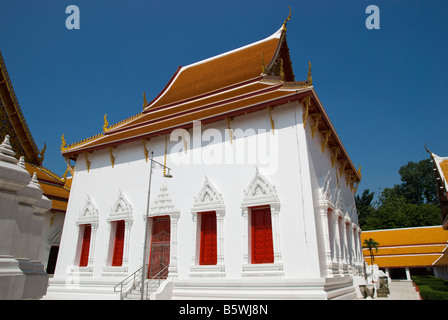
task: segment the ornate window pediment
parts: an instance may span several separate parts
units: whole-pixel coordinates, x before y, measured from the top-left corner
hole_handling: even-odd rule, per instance
[[[160,189],[160,191],[157,198],[154,202],[153,206],[150,207],[149,217],[168,215],[170,216],[170,218],[178,219],[180,215],[180,210],[176,209],[173,203],[167,187],[164,183]]]
[[[98,225],[98,218],[99,214],[97,209],[93,202],[87,194],[87,199],[80,213],[77,221],[76,222],[77,225],[86,224],[92,224],[92,228]]]
[[[277,210],[279,210],[280,202],[277,193],[276,187],[269,182],[264,176],[259,173],[258,167],[255,174],[250,183],[248,187],[244,192],[244,197],[242,207],[249,207],[268,204],[272,206]]]
[[[206,274],[209,276],[216,276],[221,277],[225,275],[223,236],[223,219],[225,212],[225,205],[222,195],[205,176],[205,181],[197,197],[194,198],[194,204],[191,211],[193,218],[193,222],[195,226],[192,237],[193,247],[195,248],[192,259],[192,264],[190,267],[190,276],[202,276]],[[203,218],[201,214],[202,213],[211,211],[216,213],[216,257],[217,261],[215,265],[199,265],[199,245],[201,240],[200,233],[200,227]]]
[[[198,196],[194,198],[194,205],[191,213],[203,212],[208,211],[216,211],[217,214],[223,216],[225,211],[225,206],[222,195],[217,190],[210,182],[206,176],[205,178],[205,182]]]
[[[282,254],[280,246],[280,232],[279,225],[280,203],[277,193],[276,187],[270,183],[268,179],[261,174],[257,168],[255,174],[248,187],[244,192],[244,197],[241,205],[244,227],[245,232],[243,236],[246,244],[244,248],[243,259],[245,263],[242,270],[242,276],[260,275],[273,276],[280,276],[284,275],[283,271]],[[252,208],[259,206],[269,206],[271,215],[274,263],[270,263],[252,264],[249,254],[249,231],[251,227],[251,222]]]
[[[108,221],[125,220],[129,224],[132,220],[133,216],[132,215],[132,206],[120,190],[119,191],[118,197],[113,206],[111,209],[111,212],[109,218],[107,219]]]

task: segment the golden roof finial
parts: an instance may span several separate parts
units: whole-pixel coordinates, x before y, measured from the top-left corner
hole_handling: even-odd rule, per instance
[[[44,143],[44,147],[43,148],[40,152],[38,156],[38,160],[40,163],[41,165],[44,159],[44,155],[46,150],[46,143]]]
[[[109,126],[107,118],[107,114],[105,114],[104,117],[103,132],[105,132],[109,130]]]
[[[291,17],[291,8],[289,5],[288,7],[290,11],[288,16],[285,20],[282,26],[282,30],[286,31],[286,27],[287,21],[289,21]]]
[[[311,73],[311,63],[309,60],[308,64],[309,62],[309,68],[307,77],[307,81],[309,85],[312,85],[313,83]]]
[[[67,148],[67,144],[65,140],[65,135],[64,133],[61,137],[62,143],[60,149],[62,151],[66,150]]]
[[[429,149],[428,151],[427,144],[426,142],[425,145],[425,149],[429,154],[433,154],[432,153]]]
[[[146,92],[144,92],[143,95],[144,102],[143,105],[143,109],[147,107],[148,103],[146,97]]]

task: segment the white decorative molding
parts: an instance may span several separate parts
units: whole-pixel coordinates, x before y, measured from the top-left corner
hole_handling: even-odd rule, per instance
[[[241,205],[244,227],[244,232],[243,236],[244,240],[244,249],[243,260],[244,262],[242,275],[245,276],[253,275],[252,270],[257,270],[254,272],[258,275],[266,275],[279,276],[283,275],[283,270],[282,255],[280,245],[279,222],[280,203],[275,185],[271,184],[267,178],[262,175],[256,167],[256,172],[248,187],[244,192],[244,197]],[[269,206],[271,211],[273,242],[274,260],[274,264],[264,264],[252,265],[249,256],[249,215],[251,208],[264,205]]]
[[[191,211],[194,225],[192,239],[194,251],[193,252],[192,263],[190,267],[190,276],[225,276],[224,254],[223,225],[225,210],[225,204],[221,193],[210,182],[206,176],[205,181],[197,197],[194,198],[194,204]],[[199,258],[199,247],[197,244],[198,235],[200,231],[200,224],[198,223],[197,214],[203,212],[208,212],[212,211],[216,211],[217,245],[217,265],[206,265],[202,266],[198,264]]]
[[[264,176],[260,174],[258,168],[256,168],[256,172],[250,183],[248,187],[244,192],[244,198],[241,207],[244,208],[268,204],[275,207],[278,211],[280,208],[280,202],[277,193],[276,187],[269,182]]]
[[[331,173],[329,169],[327,173],[327,174],[319,179],[319,188],[322,199],[323,200],[331,201],[331,192],[330,187],[331,177]]]
[[[87,267],[80,267],[76,265],[76,252],[73,259],[73,265],[71,269],[73,273],[77,273],[83,275],[91,276],[93,273],[93,261],[95,245],[96,235],[99,223],[99,214],[98,210],[89,196],[87,194],[87,199],[82,209],[76,222],[78,236],[81,230],[80,226],[90,224],[91,226],[91,233],[89,254],[88,263]]]
[[[92,229],[98,227],[98,221],[99,223],[98,216],[99,216],[98,211],[92,200],[90,199],[89,195],[87,195],[87,199],[81,211],[80,212],[78,219],[76,222],[77,226],[85,224],[90,224],[92,225]]]
[[[128,271],[131,227],[133,223],[133,211],[132,206],[127,199],[120,190],[119,190],[117,199],[111,209],[109,217],[107,218],[108,226],[108,232],[111,236],[112,227],[111,223],[115,221],[119,221],[124,220],[125,224],[125,232],[122,266],[111,266],[113,251],[113,247],[115,243],[112,235],[109,240],[107,253],[105,257],[105,267],[103,267],[103,275],[115,275],[119,276],[126,275]]]
[[[210,182],[206,176],[205,181],[203,186],[198,196],[194,198],[194,203],[192,211],[192,214],[199,212],[216,211],[218,216],[219,215],[223,216],[225,212],[225,206],[222,195],[217,190]]]
[[[149,217],[163,216],[167,215],[174,219],[178,219],[180,215],[180,211],[176,209],[173,203],[166,184],[162,184],[157,198],[154,202],[153,206],[150,207]]]
[[[132,225],[133,218],[132,209],[133,211],[132,206],[128,201],[121,191],[119,189],[119,192],[118,197],[113,206],[111,209],[110,215],[107,219],[108,222],[113,221],[123,220],[128,224]]]
[[[150,210],[148,217],[151,218],[161,216],[170,216],[170,264],[168,269],[169,273],[169,277],[178,277],[177,250],[177,245],[178,239],[177,231],[178,221],[180,216],[180,212],[174,205],[170,195],[166,184],[162,184],[158,196]],[[143,218],[146,219],[146,214]]]

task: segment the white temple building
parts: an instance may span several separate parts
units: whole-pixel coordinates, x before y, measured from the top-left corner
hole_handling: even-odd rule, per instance
[[[286,39],[286,21],[279,30],[267,38],[240,48],[178,69],[164,89],[151,103],[144,102],[143,112],[110,127],[106,120],[101,134],[67,146],[63,135],[62,155],[67,159],[73,179],[55,273],[48,289],[46,299],[139,299],[142,273],[145,277],[144,298],[155,299],[354,299],[357,295],[353,281],[364,262],[354,195],[362,175],[354,166],[319,100],[312,83],[310,63],[306,81],[295,81]],[[143,264],[149,264],[149,270],[142,271]]]

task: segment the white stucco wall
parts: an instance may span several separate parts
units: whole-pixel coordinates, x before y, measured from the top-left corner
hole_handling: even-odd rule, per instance
[[[216,140],[220,135],[224,142],[202,137],[202,142],[192,133],[200,127],[188,131],[191,139],[186,153],[182,149],[183,141],[168,141],[166,163],[171,169],[172,179],[163,178],[163,169],[157,167],[153,172],[151,190],[151,206],[156,199],[162,184],[166,184],[174,206],[180,211],[177,237],[178,279],[188,279],[195,247],[191,239],[195,230],[191,212],[195,198],[204,184],[205,176],[221,194],[226,207],[223,225],[225,277],[229,279],[241,279],[242,275],[244,248],[248,245],[245,233],[241,207],[244,194],[257,170],[275,187],[280,204],[279,221],[280,249],[284,278],[318,278],[322,276],[322,267],[319,254],[323,239],[315,230],[321,221],[315,211],[320,179],[332,170],[329,150],[322,154],[318,137],[311,138],[309,124],[305,130],[302,123],[303,106],[296,102],[276,107],[271,112],[276,127],[273,135],[271,131],[271,124],[268,112],[264,110],[234,118],[229,124],[233,130],[238,128],[249,134],[252,129],[259,134],[249,137],[241,137],[234,131],[235,140],[230,144],[226,121],[222,121],[202,126],[202,134],[212,134]],[[107,219],[120,191],[132,206],[133,223],[131,229],[128,274],[141,267],[144,232],[144,218],[148,193],[149,163],[145,159],[142,142],[138,141],[117,147],[112,151],[116,161],[112,169],[109,149],[87,153],[91,168],[88,173],[84,154],[78,157],[70,195],[55,275],[55,279],[67,277],[66,272],[73,263],[78,242],[78,230],[76,222],[89,196],[99,214],[98,230],[94,241],[93,272],[90,276],[101,277],[105,263],[110,235],[107,226]],[[165,135],[147,141],[147,149],[154,152],[154,160],[164,164]],[[353,193],[346,187],[345,181],[341,185],[345,205],[353,202]],[[228,161],[233,149],[235,157],[240,157],[244,151],[244,161],[237,160]],[[222,151],[222,157],[212,157],[212,146]],[[265,155],[252,162],[253,150],[260,152]],[[265,150],[265,141],[269,142],[269,152]],[[332,178],[331,187],[335,187],[336,179]],[[263,162],[267,159],[269,165]]]

